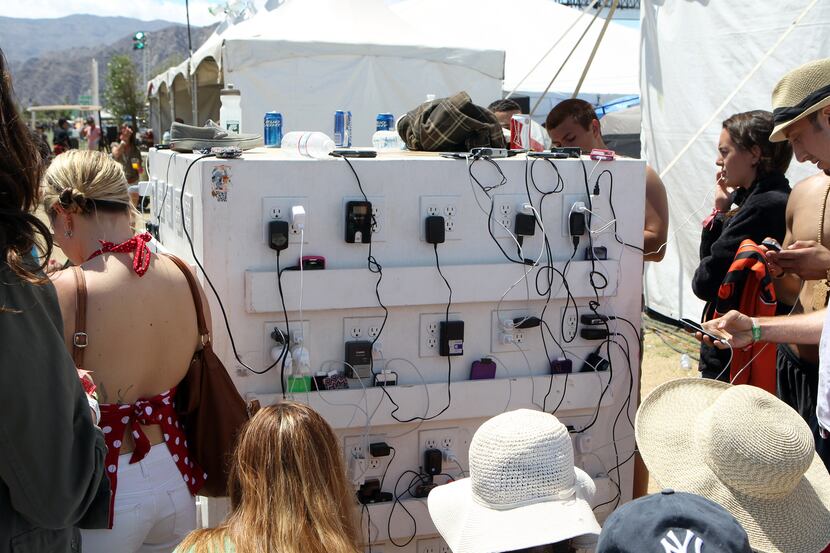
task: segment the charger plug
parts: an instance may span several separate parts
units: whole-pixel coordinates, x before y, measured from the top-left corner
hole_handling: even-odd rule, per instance
[[[439,244],[445,242],[445,220],[443,216],[428,216],[425,220],[425,239],[428,244]]]
[[[307,348],[303,347],[301,344],[291,349],[291,355],[293,359],[293,362],[296,366],[297,370],[297,374],[309,374],[310,370],[310,354]]]
[[[291,220],[293,226],[300,230],[304,229],[305,221],[306,223],[306,211],[302,205],[296,205],[291,207]]]

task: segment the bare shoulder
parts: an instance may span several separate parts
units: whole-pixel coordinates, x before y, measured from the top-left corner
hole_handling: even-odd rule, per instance
[[[647,192],[650,190],[655,191],[660,190],[664,191],[665,189],[664,185],[659,175],[650,165],[646,164],[646,186]]]
[[[793,187],[790,196],[790,202],[794,203],[801,202],[814,204],[821,201],[823,193],[830,182],[830,177],[821,172],[806,178],[796,183]]]
[[[48,276],[55,288],[62,311],[70,309],[74,311],[75,305],[75,298],[77,290],[77,281],[72,268],[62,269],[64,270],[55,271]]]

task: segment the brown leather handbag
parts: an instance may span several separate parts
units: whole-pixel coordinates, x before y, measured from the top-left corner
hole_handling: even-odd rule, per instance
[[[194,275],[184,261],[174,256],[167,256],[182,270],[188,282],[196,309],[198,328],[203,347],[194,353],[187,375],[178,386],[175,400],[177,412],[184,426],[188,442],[188,450],[209,477],[198,494],[209,497],[228,497],[228,472],[230,459],[234,449],[238,432],[259,406],[254,401],[249,408],[240,395],[222,363],[213,351],[209,330],[206,325],[201,297]]]

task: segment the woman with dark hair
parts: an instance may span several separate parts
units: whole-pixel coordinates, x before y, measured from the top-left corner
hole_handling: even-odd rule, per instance
[[[785,213],[790,187],[784,174],[792,157],[792,149],[788,142],[770,142],[769,137],[774,126],[771,112],[756,110],[733,115],[723,122],[718,148],[714,209],[703,223],[700,247],[700,263],[691,282],[696,296],[707,302],[703,320],[711,319],[720,286],[724,280],[742,241],[748,238],[759,244],[768,236],[782,242],[786,231]],[[730,380],[727,365],[730,359],[729,350],[720,350],[701,344],[700,370],[703,377]],[[779,310],[786,313],[790,308],[779,303]]]
[[[33,213],[39,200],[39,185],[44,166],[41,156],[12,98],[12,83],[0,50],[0,405],[4,406],[0,424],[0,552],[15,551],[67,552],[80,550],[80,537],[77,527],[99,528],[107,525],[109,486],[104,474],[105,443],[103,434],[94,424],[96,403],[86,396],[73,363],[63,344],[63,325],[55,290],[42,271],[54,245],[49,230]],[[40,263],[30,254],[36,242],[46,252]]]

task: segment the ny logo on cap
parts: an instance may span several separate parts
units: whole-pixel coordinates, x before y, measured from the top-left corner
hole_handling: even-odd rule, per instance
[[[669,530],[666,535],[661,541],[665,553],[701,553],[703,544],[703,540],[695,535],[691,530],[686,530],[685,540],[682,543],[675,534],[673,530]],[[694,539],[694,549],[690,549],[690,545]]]

